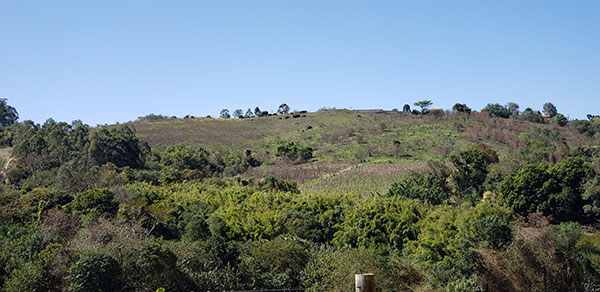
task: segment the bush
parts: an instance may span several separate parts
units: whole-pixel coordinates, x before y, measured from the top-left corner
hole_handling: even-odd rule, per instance
[[[308,289],[308,291],[354,291],[354,274],[363,273],[374,273],[376,278],[377,286],[377,291],[422,291],[416,288],[423,286],[425,282],[424,276],[417,267],[409,262],[395,256],[391,255],[387,257],[376,253],[372,250],[351,248],[347,247],[334,248],[329,246],[323,246],[314,251],[314,254],[302,273],[303,277],[302,286]]]
[[[108,189],[104,188],[102,189],[92,189],[76,195],[74,199],[70,204],[71,209],[82,212],[86,214],[97,215],[106,214],[114,215],[118,211],[119,205],[118,201],[116,200],[113,192]]]
[[[68,279],[69,283],[69,291],[76,292],[101,291],[105,291],[109,292],[113,291],[117,291],[121,289],[121,269],[117,261],[112,257],[103,253],[90,252],[83,254],[77,262],[71,266]]]
[[[243,256],[243,263],[251,278],[251,282],[254,284],[252,288],[257,289],[274,289],[297,288],[301,287],[301,280],[300,275],[310,258],[309,246],[306,242],[292,237],[281,236],[272,240],[264,242],[259,242],[251,245],[248,253]]]
[[[516,213],[525,216],[530,213],[540,211],[547,215],[552,215],[554,220],[561,222],[575,220],[583,220],[583,208],[586,203],[583,195],[585,191],[584,184],[595,174],[589,163],[585,163],[580,157],[570,157],[551,167],[545,164],[528,165],[506,176],[498,188],[498,200],[509,207]]]
[[[417,239],[418,230],[417,223],[420,219],[424,217],[428,210],[425,204],[416,200],[407,200],[396,197],[387,198],[374,195],[364,199],[355,207],[346,211],[345,217],[334,237],[333,242],[339,246],[348,246],[374,249],[384,253],[390,249],[401,251],[404,246],[408,241]]]
[[[187,243],[179,244],[177,246],[178,263],[181,269],[194,284],[197,287],[211,291],[245,290],[250,288],[248,277],[240,271],[240,248],[238,242],[227,241],[220,237],[213,236],[203,241],[199,241],[192,244]]]
[[[450,190],[447,185],[446,181],[449,179],[450,171],[446,166],[440,163],[429,163],[428,168],[426,171],[412,173],[403,178],[398,182],[392,184],[387,192],[387,196],[396,196],[413,199],[418,199],[436,205],[441,204],[448,201],[450,194]]]
[[[307,146],[299,145],[293,142],[292,142],[278,146],[276,153],[277,156],[282,157],[286,157],[293,161],[307,161],[313,158],[313,147]]]
[[[152,242],[141,247],[139,251],[133,255],[124,262],[124,273],[126,281],[126,288],[141,291],[153,291],[160,287],[164,287],[168,291],[186,291],[195,290],[193,286],[184,273],[180,271],[177,265],[177,258],[173,252],[164,245],[158,242]]]

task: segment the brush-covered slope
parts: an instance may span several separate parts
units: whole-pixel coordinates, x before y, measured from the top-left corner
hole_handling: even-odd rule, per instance
[[[398,112],[379,111],[330,110],[303,114],[295,118],[291,115],[263,117],[247,119],[215,119],[207,118],[162,120],[151,122],[140,122],[130,123],[135,127],[138,136],[158,148],[181,144],[204,147],[211,150],[243,151],[250,148],[264,164],[247,172],[247,176],[262,176],[270,174],[299,182],[303,191],[337,190],[363,193],[385,191],[389,185],[410,170],[417,170],[425,167],[427,162],[440,160],[474,143],[485,142],[496,150],[504,164],[521,164],[527,161],[548,161],[564,157],[572,148],[590,143],[592,139],[579,134],[574,128],[562,127],[552,123],[544,124],[533,123],[517,118],[503,119],[477,113],[471,115],[447,113],[440,116],[424,115],[410,115]],[[293,163],[274,155],[278,146],[289,141],[314,148],[314,157],[309,163]]]

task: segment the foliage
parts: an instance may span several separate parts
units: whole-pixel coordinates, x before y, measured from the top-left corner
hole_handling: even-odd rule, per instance
[[[15,108],[9,105],[8,106],[7,99],[5,98],[0,98],[0,126],[9,126],[17,122],[17,121],[19,117],[18,113]]]
[[[428,209],[426,205],[416,200],[405,200],[395,197],[389,197],[373,196],[365,199],[355,207],[347,211],[343,222],[334,236],[333,243],[339,246],[347,246],[373,249],[381,252],[385,252],[389,249],[400,251],[407,242],[417,239],[418,232],[417,223],[421,219],[427,214]]]
[[[149,115],[138,117],[136,120],[136,122],[149,122],[163,120],[168,119],[168,116],[163,115],[159,114],[150,113]]]
[[[518,104],[513,102],[509,102],[506,106],[509,111],[510,111],[511,115],[519,115],[519,106]]]
[[[115,198],[114,193],[107,189],[90,189],[75,196],[73,200],[70,204],[71,209],[82,212],[88,214],[95,215],[99,215],[107,213],[108,214],[115,215],[119,207],[118,201]]]
[[[301,145],[297,144],[293,142],[288,142],[290,143],[279,145],[277,148],[277,156],[283,156],[293,161],[306,161],[310,160],[313,156],[313,148],[309,146]]]
[[[472,110],[465,104],[456,103],[452,108],[453,111],[457,112],[466,113],[470,115]]]
[[[247,275],[241,270],[240,251],[241,247],[235,242],[228,241],[220,237],[213,236],[204,240],[196,242],[192,244],[185,243],[176,246],[178,258],[178,265],[183,273],[190,279],[196,287],[213,291],[240,290],[249,288]]]
[[[240,120],[186,119],[130,124],[137,129],[116,126],[91,128],[78,121],[68,124],[49,119],[42,125],[27,121],[2,128],[13,148],[0,153],[11,164],[1,172],[8,180],[0,188],[0,286],[7,291],[63,290],[117,284],[116,291],[175,291],[273,289],[352,290],[354,273],[375,272],[380,291],[478,290],[507,291],[581,291],[599,286],[600,242],[596,225],[600,208],[599,152],[595,136],[597,121],[570,121],[568,128],[545,122],[530,108],[517,117],[518,108],[509,106],[513,119],[494,119],[482,114],[434,116],[340,110],[304,115]]]
[[[522,115],[525,119],[531,122],[537,123],[541,123],[544,121],[540,112],[538,111],[534,111],[530,108],[526,108]]]
[[[449,160],[453,163],[454,169],[451,175],[452,186],[453,186],[457,202],[461,203],[464,197],[468,197],[474,195],[479,195],[488,173],[488,167],[490,164],[498,162],[498,153],[489,146],[483,143],[479,143],[471,146],[466,150],[450,156]]]
[[[251,118],[255,117],[255,115],[249,107],[244,116],[246,118]]]
[[[556,108],[552,103],[548,102],[543,105],[543,112],[551,117],[553,117],[557,115],[558,113]]]
[[[254,289],[282,289],[296,287],[301,287],[301,279],[300,274],[306,265],[310,258],[309,245],[301,240],[284,236],[280,236],[272,240],[251,244],[248,253],[242,257],[243,265],[248,271],[251,282]]]
[[[429,163],[427,171],[417,172],[413,172],[403,178],[399,181],[392,184],[387,192],[387,196],[400,196],[405,198],[418,199],[437,205],[447,202],[450,197],[451,190],[447,184],[447,181],[450,176],[450,169],[441,163]]]
[[[545,164],[528,165],[508,175],[498,187],[498,199],[512,209],[515,213],[523,215],[539,211],[547,215],[552,215],[554,219],[559,222],[575,220],[583,220],[583,208],[585,201],[583,196],[584,190],[584,185],[588,179],[594,175],[594,170],[579,157],[571,157],[551,167]]]
[[[123,263],[123,274],[126,281],[125,287],[128,289],[148,291],[156,289],[158,287],[163,287],[168,291],[189,291],[194,289],[192,284],[186,276],[177,265],[177,256],[163,244],[159,242],[151,242],[141,247],[141,249],[134,254]]]
[[[94,160],[99,166],[109,162],[114,164],[119,167],[128,166],[134,168],[138,168],[143,166],[145,162],[145,157],[149,151],[148,145],[142,142],[136,137],[133,129],[124,125],[110,128],[103,127],[92,132],[89,138],[89,152],[90,158]]]
[[[553,118],[552,120],[557,123],[560,127],[567,125],[568,121],[568,120],[564,115],[560,114],[556,114]]]
[[[233,113],[233,117],[237,118],[240,119],[238,118],[243,118],[244,116],[243,111],[240,109],[236,109]]]
[[[227,119],[231,118],[231,116],[228,109],[222,109],[219,115],[221,119]]]
[[[420,100],[422,101],[415,102],[414,105],[419,107],[421,108],[421,112],[425,112],[425,110],[433,104],[431,100]]]
[[[115,259],[109,255],[103,253],[89,252],[82,255],[78,261],[70,267],[68,281],[69,279],[69,291],[77,292],[80,291],[116,291],[121,289],[121,267]]]
[[[288,114],[290,110],[290,107],[285,103],[281,104],[278,108],[277,113],[280,114]]]
[[[385,256],[378,254],[373,250],[344,247],[338,247],[322,246],[315,250],[311,259],[306,266],[303,272],[303,285],[310,291],[351,291],[354,287],[354,274],[363,273],[372,273],[376,275],[377,290],[386,291],[409,291],[425,284],[424,275],[415,265],[394,255]]]
[[[495,103],[497,104],[488,104],[484,109],[485,113],[502,118],[506,118],[510,117],[511,113],[511,111],[506,107],[502,105]]]

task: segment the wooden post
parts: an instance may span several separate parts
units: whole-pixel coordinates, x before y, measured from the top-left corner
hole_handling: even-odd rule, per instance
[[[355,274],[355,292],[375,292],[375,281],[374,274],[370,273],[368,274]]]

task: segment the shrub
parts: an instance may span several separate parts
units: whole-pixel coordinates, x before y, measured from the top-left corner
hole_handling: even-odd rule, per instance
[[[307,161],[313,158],[313,148],[309,146],[299,145],[293,142],[289,143],[280,145],[277,149],[276,155],[281,157],[282,156],[287,158],[293,161]]]
[[[301,280],[300,275],[310,258],[309,245],[303,241],[292,237],[280,236],[272,240],[251,244],[248,254],[243,256],[243,264],[248,271],[254,285],[253,289],[275,289],[296,288],[301,287]]]
[[[119,206],[118,202],[115,198],[114,193],[108,189],[105,188],[101,189],[92,189],[81,193],[75,196],[74,200],[70,203],[70,207],[74,210],[82,212],[88,214],[96,215],[100,215],[106,213],[113,215],[118,211]]]
[[[117,261],[112,257],[103,253],[90,252],[83,254],[77,262],[71,266],[68,279],[69,283],[69,291],[75,292],[100,291],[105,291],[109,292],[113,291],[117,291],[121,289],[121,269]]]
[[[126,288],[129,289],[143,291],[151,291],[163,286],[168,291],[186,291],[195,290],[186,276],[177,268],[177,256],[163,244],[156,242],[151,242],[141,247],[139,251],[133,255],[124,262],[124,274],[126,281]]]

